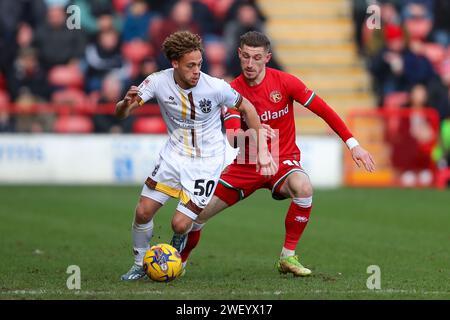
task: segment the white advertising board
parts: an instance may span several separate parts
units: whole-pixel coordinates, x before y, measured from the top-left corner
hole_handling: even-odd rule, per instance
[[[158,158],[159,151],[168,137],[164,135],[34,135],[13,135],[5,134],[0,136],[0,183],[33,184],[142,184],[153,169],[154,164]],[[342,179],[342,143],[338,138],[330,137],[314,137],[306,136],[297,138],[297,142],[302,151],[302,164],[311,177],[312,182],[315,187],[331,187],[340,186]]]

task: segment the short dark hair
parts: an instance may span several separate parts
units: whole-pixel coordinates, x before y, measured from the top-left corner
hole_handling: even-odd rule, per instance
[[[241,36],[240,39],[240,47],[241,49],[245,45],[252,47],[264,47],[265,50],[269,52],[271,51],[271,44],[269,38],[264,34],[260,32],[256,31],[249,31]]]
[[[178,31],[168,36],[165,40],[162,45],[162,50],[166,56],[169,61],[178,60],[185,54],[198,50],[203,53],[202,38],[197,34],[192,33],[188,31]]]

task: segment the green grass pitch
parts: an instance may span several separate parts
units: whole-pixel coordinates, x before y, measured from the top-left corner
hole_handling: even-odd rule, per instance
[[[171,283],[154,283],[147,279],[131,283],[122,283],[119,278],[132,264],[130,228],[134,209],[141,187],[96,187],[2,186],[0,190],[0,299],[411,299],[450,299],[450,191],[382,189],[355,189],[315,190],[314,207],[309,224],[298,246],[298,250],[302,263],[313,270],[313,276],[306,278],[279,275],[274,266],[282,246],[284,234],[284,218],[289,201],[274,201],[267,190],[259,191],[246,200],[214,217],[205,228],[198,249],[192,253],[186,276]],[[156,215],[153,243],[169,242],[171,237],[170,221],[177,202],[173,200]],[[81,270],[81,290],[69,290],[66,286],[68,265],[78,265]],[[381,290],[369,290],[366,286],[369,265],[379,265],[381,272]]]

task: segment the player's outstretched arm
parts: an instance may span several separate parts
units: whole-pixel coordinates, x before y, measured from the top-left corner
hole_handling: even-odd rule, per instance
[[[138,96],[138,87],[134,86],[131,86],[129,90],[127,92],[123,100],[119,101],[116,105],[115,112],[115,116],[119,118],[120,119],[125,119],[129,115],[132,110],[139,106],[137,99],[141,99]]]
[[[367,171],[371,172],[375,171],[375,163],[370,153],[362,147],[361,147],[339,115],[325,102],[319,96],[315,95],[308,106],[309,109],[324,120],[340,137],[347,145],[351,151],[352,157],[356,164],[360,167],[362,163]]]
[[[270,153],[269,154],[266,138],[266,129],[262,126],[258,115],[254,106],[245,98],[243,98],[242,102],[238,109],[245,117],[247,124],[249,128],[255,130],[256,134],[256,138],[258,149],[257,170],[261,170],[261,174],[267,176],[272,176],[277,172],[278,168],[277,164],[274,161]]]

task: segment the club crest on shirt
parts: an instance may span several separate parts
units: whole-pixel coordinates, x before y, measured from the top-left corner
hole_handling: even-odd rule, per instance
[[[203,99],[199,101],[199,105],[202,112],[204,113],[208,113],[210,112],[212,107],[212,103],[211,101],[206,99]]]
[[[270,94],[270,100],[275,103],[277,103],[281,101],[282,100],[282,96],[280,92],[278,91],[272,91]]]

